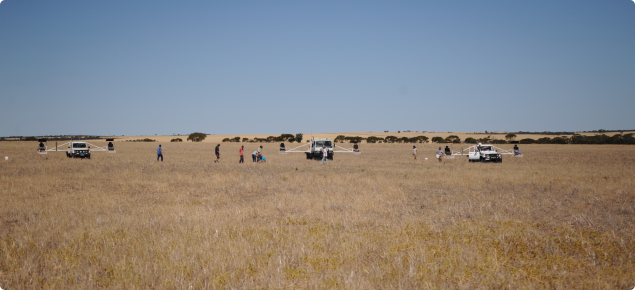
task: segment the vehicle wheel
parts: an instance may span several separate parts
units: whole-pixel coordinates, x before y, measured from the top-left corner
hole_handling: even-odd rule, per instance
[[[312,159],[312,157],[310,153],[306,153],[306,159]]]

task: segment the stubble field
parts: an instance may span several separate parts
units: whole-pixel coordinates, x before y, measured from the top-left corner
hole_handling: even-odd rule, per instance
[[[85,289],[102,288],[125,289],[204,289],[313,288],[392,289],[403,288],[434,289],[547,288],[632,289],[635,285],[635,201],[634,178],[635,146],[522,145],[524,159],[505,156],[503,164],[468,163],[465,157],[440,163],[434,160],[434,144],[417,144],[420,159],[413,162],[409,144],[362,144],[362,156],[339,154],[325,166],[298,154],[279,155],[275,144],[263,144],[268,164],[252,164],[250,154],[258,144],[223,143],[221,164],[212,163],[213,143],[163,143],[165,162],[156,162],[156,143],[116,143],[118,154],[95,153],[92,160],[68,160],[63,153],[36,154],[36,142],[0,142],[0,156],[9,156],[9,160],[0,159],[0,287],[4,289]],[[246,145],[246,164],[238,164],[238,146]]]

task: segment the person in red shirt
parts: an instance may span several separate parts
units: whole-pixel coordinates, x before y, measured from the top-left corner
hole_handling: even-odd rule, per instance
[[[244,156],[243,154],[244,150],[244,146],[241,146],[240,150],[239,148],[239,152],[240,158],[239,163],[244,163]]]

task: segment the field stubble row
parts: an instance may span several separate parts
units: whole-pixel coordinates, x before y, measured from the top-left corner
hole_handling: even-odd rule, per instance
[[[635,193],[633,185],[635,146],[607,146],[541,145],[523,146],[524,158],[505,157],[502,164],[468,163],[465,156],[439,163],[433,158],[436,145],[419,143],[419,160],[414,161],[408,144],[364,144],[362,156],[339,154],[326,166],[297,154],[279,155],[273,145],[264,144],[267,164],[246,163],[238,164],[238,144],[221,144],[221,164],[212,163],[213,146],[209,144],[164,144],[165,162],[156,162],[155,144],[117,144],[117,154],[95,153],[92,160],[67,159],[62,152],[39,155],[19,142],[0,142],[0,155],[10,155],[10,160],[0,162],[0,288],[256,288],[260,287],[341,288],[626,288],[635,286],[635,240],[632,226],[635,215]],[[251,152],[258,144],[248,143],[246,152]]]

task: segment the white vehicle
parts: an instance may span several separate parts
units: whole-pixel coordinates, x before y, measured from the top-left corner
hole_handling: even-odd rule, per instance
[[[354,145],[354,148],[350,149],[344,148],[340,146],[334,144],[331,140],[327,138],[321,139],[316,139],[312,138],[309,143],[290,149],[286,149],[285,145],[281,143],[280,150],[280,154],[293,153],[305,153],[307,159],[322,159],[323,155],[323,147],[326,147],[328,154],[327,159],[333,160],[334,156],[334,153],[352,153],[355,155],[360,155],[361,153],[357,144]],[[298,149],[305,146],[309,146],[308,150],[300,150]],[[336,150],[336,146],[340,148],[340,150]]]
[[[471,162],[485,162],[502,163],[502,155],[511,155],[514,157],[523,157],[522,153],[519,151],[518,146],[515,146],[513,150],[508,150],[497,147],[493,145],[487,144],[479,144],[477,145],[471,146],[466,149],[462,149],[461,151],[451,151],[446,145],[445,151],[446,159],[452,159],[456,156],[467,156],[470,163]]]
[[[323,147],[326,147],[328,154],[327,159],[333,160],[334,153],[333,148],[333,142],[329,139],[312,139],[310,143],[310,147],[308,152],[306,152],[306,159],[323,159]]]
[[[87,144],[86,142],[75,141],[70,143],[67,149],[68,149],[66,153],[67,157],[72,158],[86,158],[90,159],[91,157],[90,148]]]
[[[502,163],[502,155],[491,145],[480,145],[474,146],[474,151],[470,150],[468,153],[469,162],[485,162]]]
[[[72,158],[91,158],[91,153],[97,151],[104,151],[108,153],[116,153],[113,143],[114,139],[105,139],[108,143],[106,148],[100,147],[90,143],[83,141],[70,141],[57,146],[57,141],[55,147],[48,148],[47,143],[47,139],[38,139],[39,144],[37,150],[39,154],[46,154],[49,152],[66,152],[67,157]],[[66,150],[62,149],[67,145]],[[91,150],[91,146],[93,147]]]

